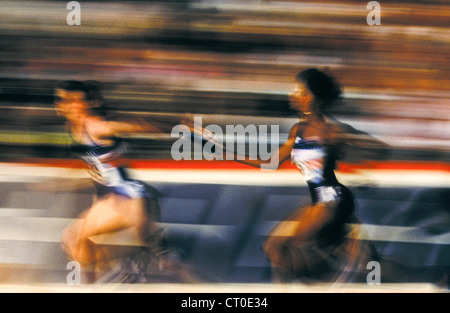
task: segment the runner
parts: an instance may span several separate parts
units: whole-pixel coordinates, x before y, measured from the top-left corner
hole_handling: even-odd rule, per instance
[[[104,246],[96,244],[92,241],[92,236],[133,228],[137,231],[139,239],[149,250],[153,255],[160,256],[166,251],[161,235],[161,230],[157,224],[159,217],[158,195],[156,191],[140,181],[131,179],[128,175],[125,167],[120,163],[121,157],[125,151],[125,145],[120,141],[119,136],[132,133],[147,132],[160,132],[156,127],[141,120],[135,123],[108,120],[103,112],[103,100],[99,88],[91,83],[75,81],[63,81],[55,89],[55,106],[58,114],[66,119],[68,131],[74,142],[73,150],[86,164],[95,186],[96,193],[91,207],[82,213],[64,232],[62,239],[62,246],[68,257],[80,263],[86,274],[87,282],[95,282],[111,268],[113,255]],[[143,281],[138,279],[134,276],[133,281]]]
[[[349,189],[340,183],[335,176],[336,161],[344,156],[347,146],[358,152],[356,159],[362,156],[374,158],[385,155],[388,146],[365,133],[357,130],[326,115],[326,111],[341,94],[341,89],[333,78],[322,71],[312,68],[301,72],[296,77],[295,88],[290,96],[291,107],[298,112],[300,119],[291,129],[287,141],[274,153],[279,155],[277,167],[290,158],[292,163],[296,165],[306,181],[311,195],[311,205],[298,209],[275,227],[268,236],[263,248],[272,265],[275,281],[285,282],[294,280],[309,281],[323,281],[350,280],[348,273],[354,272],[360,265],[365,269],[368,262],[375,259],[371,246],[362,244],[359,240],[348,239],[349,231],[346,224],[354,221],[354,197]],[[252,166],[268,168],[268,161],[246,158],[240,161],[237,157],[233,159]],[[211,133],[193,128],[192,120],[186,123],[196,135],[202,135],[205,140],[211,140]]]

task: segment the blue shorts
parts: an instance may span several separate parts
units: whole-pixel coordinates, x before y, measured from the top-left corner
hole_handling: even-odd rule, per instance
[[[138,180],[130,179],[126,173],[125,169],[121,168],[117,168],[117,172],[120,173],[116,178],[113,183],[104,184],[97,181],[96,184],[97,196],[101,197],[109,193],[113,193],[133,199],[146,198],[157,198],[158,194],[155,189],[152,188],[143,182]]]

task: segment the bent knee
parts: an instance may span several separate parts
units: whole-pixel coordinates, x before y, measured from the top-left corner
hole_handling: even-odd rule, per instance
[[[74,249],[75,243],[75,233],[72,229],[72,227],[69,227],[65,229],[62,234],[60,243],[62,248],[65,253],[71,255],[72,253],[70,252]]]
[[[85,255],[90,254],[85,251],[89,249],[88,245],[90,244],[88,238],[83,237],[79,236],[79,233],[73,231],[69,228],[63,232],[60,243],[63,250],[70,259],[81,262],[87,262]]]
[[[280,260],[283,256],[288,248],[288,238],[281,237],[275,236],[269,236],[264,242],[262,246],[263,251],[272,263],[278,263],[278,261],[276,260]]]

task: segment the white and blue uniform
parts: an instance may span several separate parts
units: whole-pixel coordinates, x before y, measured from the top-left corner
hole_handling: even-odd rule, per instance
[[[103,145],[95,143],[86,133],[85,137],[88,144],[79,144],[72,147],[73,151],[87,164],[89,174],[97,184],[97,189],[99,193],[106,193],[111,192],[131,198],[144,198],[148,196],[147,190],[145,184],[140,181],[131,179],[128,176],[125,169],[121,167],[117,167],[114,162],[123,156],[126,151],[125,144],[115,140],[113,145]]]
[[[291,154],[291,160],[301,172],[308,185],[312,197],[313,203],[333,201],[339,200],[341,193],[342,185],[339,184],[334,174],[335,160],[332,152],[328,150],[327,146],[316,140],[301,138],[303,137],[296,135],[295,142]]]
[[[333,219],[318,232],[317,237],[319,247],[323,244],[337,242],[346,234],[347,230],[343,226],[348,220],[353,213],[355,206],[353,195],[348,188],[338,182],[334,172],[336,165],[336,152],[333,147],[322,143],[314,139],[306,139],[301,137],[301,133],[297,132],[294,145],[291,152],[291,160],[298,168],[302,173],[307,183],[310,193],[313,205],[320,203],[335,202],[337,206],[333,210]]]

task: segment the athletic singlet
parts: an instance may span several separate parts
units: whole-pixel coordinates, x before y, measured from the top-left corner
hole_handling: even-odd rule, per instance
[[[114,144],[110,145],[103,145],[95,143],[85,131],[84,135],[86,144],[82,144],[73,139],[78,144],[72,146],[72,149],[79,158],[84,161],[88,168],[88,172],[94,181],[103,186],[108,187],[109,191],[132,198],[141,198],[146,196],[146,192],[144,184],[142,182],[134,180],[128,178],[124,169],[116,166],[114,162],[123,156],[126,151],[125,145],[118,140],[114,140]]]
[[[321,202],[335,201],[338,200],[341,192],[341,187],[334,174],[334,166],[335,160],[331,157],[327,147],[316,140],[312,139],[305,139],[297,135],[295,141],[291,154],[291,162],[297,166],[307,183],[314,203]]]

